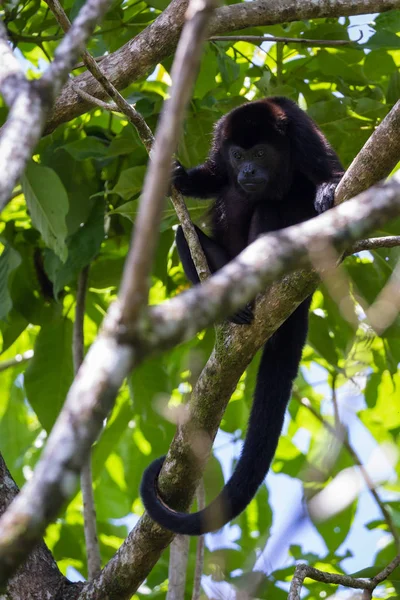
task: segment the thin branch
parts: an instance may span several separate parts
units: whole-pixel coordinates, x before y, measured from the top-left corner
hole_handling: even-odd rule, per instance
[[[93,482],[91,464],[91,448],[81,470],[80,480],[83,504],[84,530],[88,567],[88,578],[92,579],[100,573],[101,569],[101,562],[96,524],[96,513],[93,492]],[[87,265],[81,272],[79,276],[76,299],[76,305],[73,335],[73,354],[75,377],[84,359],[84,325],[85,305],[88,281],[89,269]]]
[[[324,572],[304,564],[297,565],[287,600],[300,600],[301,596],[301,591],[305,578],[307,577],[316,581],[329,584],[342,585],[354,589],[360,589],[372,591],[376,588],[378,584],[385,580],[400,564],[400,555],[398,555],[385,569],[376,576],[370,579],[365,579],[355,578],[350,576]]]
[[[154,141],[154,137],[146,122],[140,113],[126,101],[100,69],[96,60],[86,51],[82,54],[84,63],[89,71],[101,85],[109,97],[113,99],[114,103],[106,103],[88,94],[73,82],[74,88],[80,97],[108,111],[119,111],[126,115],[131,123],[135,127],[142,142],[150,155]],[[208,265],[198,239],[196,231],[191,220],[182,196],[173,188],[171,199],[189,245],[192,258],[199,274],[200,280],[203,280],[210,275]],[[70,24],[68,18],[58,0],[48,0],[49,5],[64,31],[68,31]],[[197,67],[193,63],[194,73]],[[179,73],[179,67],[175,70]]]
[[[363,251],[368,250],[368,251],[380,249],[391,248],[400,246],[400,236],[385,236],[383,237],[369,238],[359,241],[352,245],[350,249],[345,253],[346,256]]]
[[[121,306],[121,322],[135,323],[141,310],[147,301],[148,291],[148,279],[153,259],[165,196],[168,190],[171,166],[171,158],[176,148],[182,121],[200,63],[202,43],[206,34],[207,23],[215,6],[215,0],[190,0],[186,17],[188,21],[183,30],[171,71],[172,85],[171,96],[166,108],[162,111],[152,152],[152,158],[146,176],[141,200],[133,234],[132,242],[122,279],[120,296]]]
[[[0,373],[10,368],[23,364],[33,358],[34,352],[33,350],[29,350],[24,353],[16,355],[16,356],[8,360],[0,362]]]
[[[343,445],[351,457],[355,465],[357,465],[367,487],[370,491],[393,537],[398,552],[400,552],[400,537],[390,513],[381,499],[377,491],[374,483],[357,453],[350,443],[347,434],[343,436],[343,426],[339,428],[334,427],[317,412],[308,401],[304,401],[295,394],[294,393],[294,398],[314,416],[332,436],[336,437]]]
[[[192,600],[199,600],[201,592],[201,579],[203,572],[204,565],[205,545],[205,535],[199,536],[197,541],[196,558],[195,570],[193,587]],[[205,508],[205,490],[203,477],[199,483],[197,490],[197,510],[200,511]]]
[[[166,600],[184,600],[185,596],[186,576],[189,552],[189,537],[182,535],[176,535],[170,546],[170,556],[168,574],[168,590]]]
[[[83,99],[102,109],[107,111],[114,112],[120,112],[115,102],[106,102],[95,97],[89,94],[80,88],[76,85],[73,86],[79,96]]]
[[[252,43],[256,45],[259,45],[265,42],[270,42],[277,43],[282,42],[287,44],[292,43],[306,45],[310,47],[333,47],[354,45],[354,44],[362,39],[362,31],[358,40],[322,40],[302,38],[296,38],[276,36],[260,36],[250,35],[218,36],[213,36],[209,38],[209,41],[238,42],[242,41]]]
[[[97,61],[92,57],[88,51],[84,50],[82,53],[83,62],[90,72],[100,84],[110,98],[112,98],[120,111],[128,117],[131,123],[135,126],[139,133],[142,141],[149,152],[153,138],[152,132],[142,117],[123,97],[103,73],[99,66]],[[58,22],[66,33],[70,30],[71,24],[64,10],[58,0],[45,0],[52,11]],[[86,91],[73,82],[75,89],[79,87],[78,93],[80,96],[82,91]],[[89,94],[91,103],[93,96]]]

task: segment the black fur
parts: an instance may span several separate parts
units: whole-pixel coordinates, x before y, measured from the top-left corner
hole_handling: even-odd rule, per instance
[[[260,234],[280,229],[311,218],[332,206],[335,188],[344,171],[337,156],[313,121],[291,100],[281,97],[273,97],[243,105],[221,118],[216,125],[213,143],[209,156],[205,163],[188,171],[178,163],[174,173],[174,184],[183,194],[200,198],[215,197],[215,203],[212,209],[212,239],[197,228],[197,233],[212,272],[217,271],[238,254]],[[291,394],[292,382],[296,376],[307,334],[310,298],[301,304],[265,344],[259,368],[253,404],[246,437],[240,458],[232,475],[220,494],[205,510],[190,514],[171,511],[158,497],[157,478],[165,457],[154,461],[144,473],[141,488],[143,502],[150,516],[161,525],[177,533],[192,535],[198,535],[218,529],[241,513],[249,503],[266,476],[274,455],[282,427],[286,408]],[[179,227],[176,240],[179,254],[186,274],[193,284],[199,281],[183,232]],[[232,317],[233,323],[249,324],[253,317],[252,308],[248,305]],[[251,158],[260,144],[264,144],[260,152],[261,158]]]

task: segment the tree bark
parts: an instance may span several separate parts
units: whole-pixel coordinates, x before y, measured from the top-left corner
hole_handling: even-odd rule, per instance
[[[312,0],[280,0],[255,0],[251,2],[239,3],[217,9],[209,25],[209,36],[216,35],[251,27],[262,26],[313,18],[334,17],[390,11],[400,6],[398,0],[327,0],[323,2],[316,2]],[[187,5],[187,0],[172,0],[170,4],[156,20],[129,42],[101,61],[101,70],[119,91],[149,73],[159,63],[174,53],[184,21],[184,16]],[[73,83],[67,83],[56,103],[47,124],[45,132],[50,133],[59,125],[88,111],[92,106],[77,95]],[[83,87],[84,91],[100,99],[108,98],[103,89],[90,73],[86,72],[74,78],[74,84]]]

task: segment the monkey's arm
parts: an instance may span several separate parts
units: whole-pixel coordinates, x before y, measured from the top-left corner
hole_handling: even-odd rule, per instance
[[[221,191],[227,182],[223,174],[219,172],[211,162],[207,161],[203,164],[188,170],[188,172],[177,160],[172,176],[173,185],[185,196],[191,196],[197,198],[210,198],[218,196]]]

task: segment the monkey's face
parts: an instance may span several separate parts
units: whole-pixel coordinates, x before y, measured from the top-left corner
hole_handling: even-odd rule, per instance
[[[229,146],[229,162],[233,171],[236,180],[241,190],[255,198],[266,192],[269,185],[275,178],[279,167],[279,154],[273,146],[265,143],[256,145],[246,149],[236,145]]]

